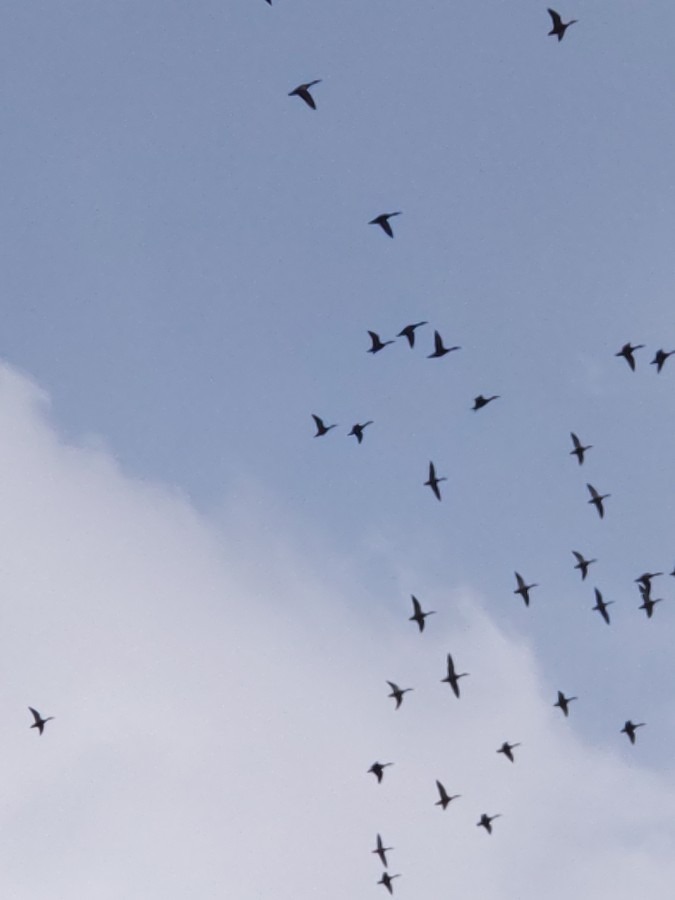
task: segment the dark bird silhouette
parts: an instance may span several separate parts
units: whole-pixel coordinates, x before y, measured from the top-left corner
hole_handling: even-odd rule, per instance
[[[377,836],[376,847],[372,852],[373,854],[377,854],[385,869],[387,868],[387,864],[386,853],[394,849],[395,848],[389,847],[385,847],[382,841],[380,834],[378,832]]]
[[[372,346],[367,352],[374,354],[380,351],[390,344],[394,343],[394,340],[381,341],[381,340],[378,334],[372,331],[367,331],[371,338]]]
[[[632,371],[635,371],[635,360],[633,355],[636,350],[644,348],[645,345],[631,345],[629,342],[623,345],[620,351],[615,354],[615,356],[625,358],[625,359]]]
[[[562,692],[558,690],[558,699],[554,706],[559,707],[565,716],[568,717],[569,711],[568,707],[569,703],[579,698],[575,697],[570,697],[566,698]]]
[[[645,592],[649,595],[651,588],[651,582],[653,578],[664,574],[661,572],[654,573],[646,572],[634,580],[641,589],[641,593]]]
[[[41,736],[42,734],[46,723],[54,718],[53,716],[42,718],[38,711],[31,707],[28,707],[33,716],[34,720],[34,724],[29,727],[32,728],[37,728]]]
[[[394,698],[396,702],[395,710],[400,708],[403,698],[404,694],[413,690],[412,688],[402,689],[395,683],[388,681],[386,683],[389,685],[392,691],[388,696]]]
[[[549,37],[553,35],[557,36],[559,42],[561,41],[567,28],[572,24],[576,23],[579,20],[571,20],[566,23],[563,23],[559,14],[554,10],[549,8],[548,12],[552,20],[553,25],[552,30],[548,33]]]
[[[424,325],[428,324],[428,322],[424,321],[408,325],[398,333],[397,337],[405,337],[408,341],[410,348],[414,348],[415,338],[415,330]]]
[[[671,577],[675,577],[675,566],[672,571],[669,573]]]
[[[378,783],[381,783],[383,778],[384,770],[387,767],[393,765],[393,763],[384,763],[374,762],[367,772],[373,774],[376,776]]]
[[[604,511],[603,500],[609,498],[611,494],[600,495],[596,489],[591,484],[587,483],[587,488],[591,495],[591,499],[587,502],[594,505],[601,519],[604,518]]]
[[[589,566],[597,561],[597,559],[585,559],[582,554],[577,551],[571,551],[578,563],[573,567],[576,569],[580,569],[582,580],[585,580],[587,576]]]
[[[460,694],[459,686],[458,682],[460,678],[468,675],[470,673],[456,673],[452,657],[448,652],[447,657],[447,676],[441,680],[442,683],[447,682],[451,687],[456,697],[459,698]]]
[[[446,477],[437,477],[434,464],[430,461],[429,466],[429,475],[428,479],[424,484],[425,486],[429,486],[438,500],[441,501],[441,494],[438,486],[440,482],[448,480]]]
[[[492,821],[497,818],[503,814],[497,814],[490,816],[484,813],[481,816],[480,820],[477,824],[478,827],[484,827],[488,834],[492,834]]]
[[[569,454],[577,457],[579,465],[582,465],[584,461],[584,455],[587,450],[592,449],[592,445],[583,446],[575,433],[570,433],[574,448]]]
[[[361,424],[355,424],[350,432],[348,436],[355,436],[359,444],[361,444],[363,440],[363,430],[369,425],[374,423],[371,419],[365,423]]]
[[[389,221],[390,218],[401,214],[401,210],[396,212],[381,214],[376,217],[367,224],[379,225],[390,238],[395,237]]]
[[[337,426],[337,424],[333,424],[326,426],[321,418],[315,414],[311,414],[314,421],[316,425],[317,430],[314,437],[319,437],[324,435]]]
[[[521,575],[517,572],[514,572],[518,586],[516,590],[514,590],[514,594],[518,594],[522,596],[526,606],[529,606],[529,591],[539,585],[535,583],[527,585]]]
[[[664,364],[669,357],[675,353],[675,351],[671,351],[667,352],[660,348],[656,353],[654,358],[650,364],[657,366],[657,373],[660,373],[662,369]]]
[[[522,745],[520,743],[516,743],[510,744],[508,742],[504,742],[501,746],[496,752],[501,753],[508,759],[513,763],[514,761],[514,757],[512,751],[515,747]]]
[[[317,79],[307,83],[303,83],[290,92],[288,96],[298,96],[312,109],[316,110],[316,105],[314,100],[309,91],[309,88],[321,82],[321,79]]]
[[[414,595],[411,595],[413,605],[414,613],[409,619],[409,621],[414,621],[417,623],[420,633],[424,631],[425,625],[425,618],[430,615],[435,613],[435,611],[431,611],[423,612],[420,603]]]
[[[439,358],[451,352],[461,349],[461,347],[457,346],[446,348],[438,331],[434,331],[434,342],[435,348],[433,353],[429,354],[427,358]]]
[[[485,396],[481,395],[474,398],[474,404],[472,408],[473,411],[476,411],[482,408],[494,400],[499,398],[500,395],[494,395],[486,398]]]
[[[596,604],[592,609],[599,612],[605,622],[609,625],[610,621],[609,615],[607,609],[607,607],[615,601],[604,601],[601,593],[596,587],[593,592],[595,592]]]
[[[394,875],[390,875],[385,871],[380,879],[377,883],[383,885],[387,889],[390,894],[393,894],[393,890],[391,882],[395,878],[401,876],[398,874]]]
[[[634,723],[630,720],[626,720],[625,724],[620,733],[625,733],[628,737],[631,743],[631,744],[635,744],[636,736],[636,729],[640,727],[644,727],[645,723]]]
[[[440,781],[436,780],[436,784],[440,798],[434,805],[440,805],[444,811],[451,801],[460,797],[462,795],[448,795],[444,785]]]
[[[662,602],[662,598],[651,599],[647,590],[642,595],[643,603],[637,608],[644,609],[648,618],[652,618],[655,606],[658,602]]]

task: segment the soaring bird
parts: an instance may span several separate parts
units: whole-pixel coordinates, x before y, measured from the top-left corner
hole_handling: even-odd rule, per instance
[[[567,28],[572,24],[576,23],[579,20],[571,20],[567,23],[563,23],[559,14],[554,10],[549,8],[548,12],[552,20],[553,25],[552,30],[547,34],[550,36],[554,35],[558,37],[558,41],[561,41]]]
[[[370,852],[377,854],[384,867],[387,868],[387,864],[386,853],[394,849],[395,848],[389,847],[385,847],[382,841],[380,834],[377,834],[376,848]]]
[[[451,352],[461,349],[460,345],[447,348],[444,346],[441,336],[437,330],[434,333],[434,344],[435,348],[433,353],[429,354],[427,358],[439,358]]]
[[[451,801],[460,797],[462,795],[448,795],[448,794],[444,786],[440,781],[436,780],[436,784],[440,798],[434,805],[440,805],[444,811]]]
[[[396,212],[380,214],[367,224],[379,225],[390,238],[395,237],[389,221],[390,218],[402,214],[400,210]]]
[[[662,602],[662,598],[651,599],[647,590],[642,595],[643,603],[637,608],[644,609],[648,618],[652,618],[655,606],[658,602]]]
[[[522,577],[518,572],[514,572],[518,586],[513,593],[521,595],[524,601],[526,606],[529,606],[529,591],[539,585],[535,583],[527,585]]]
[[[592,445],[583,446],[575,433],[570,433],[574,448],[569,454],[577,457],[579,465],[582,465],[584,461],[584,455],[587,450],[592,449]]]
[[[420,633],[424,631],[425,625],[425,618],[430,615],[435,613],[435,611],[431,611],[423,612],[420,603],[414,595],[411,595],[413,605],[414,613],[409,619],[409,621],[414,621],[417,623]]]
[[[388,681],[386,683],[389,685],[392,691],[388,696],[394,698],[396,702],[395,710],[400,708],[403,698],[404,694],[413,690],[412,688],[402,689],[395,683]]]
[[[374,354],[380,351],[390,344],[394,343],[394,340],[381,341],[381,340],[378,334],[374,332],[369,330],[368,333],[371,339],[372,345],[370,349],[367,352]]]
[[[589,566],[597,561],[597,559],[585,559],[581,553],[573,550],[572,552],[578,563],[573,567],[580,570],[582,579],[585,580],[587,576]]]
[[[567,697],[560,691],[558,691],[558,698],[557,702],[553,705],[560,708],[566,717],[568,717],[569,711],[568,707],[569,703],[579,698],[575,697]]]
[[[365,423],[361,424],[355,424],[350,432],[348,436],[355,436],[359,444],[363,441],[363,430],[369,425],[374,423],[371,419]]]
[[[317,431],[314,437],[319,437],[324,435],[330,431],[333,428],[337,427],[337,424],[333,424],[326,426],[321,418],[315,414],[311,414],[314,421],[316,425]]]
[[[474,398],[474,404],[472,408],[473,411],[476,411],[482,408],[492,401],[499,398],[500,395],[494,395],[487,397],[480,395]]]
[[[441,680],[442,683],[447,682],[451,687],[456,697],[459,698],[460,694],[459,686],[458,682],[460,678],[468,675],[470,673],[456,673],[452,657],[448,652],[447,657],[447,676]]]
[[[377,779],[378,783],[381,783],[383,778],[384,770],[387,767],[393,765],[393,763],[386,763],[374,762],[367,772],[375,775]]]
[[[447,477],[437,477],[434,464],[430,461],[429,466],[429,475],[428,479],[424,484],[425,486],[429,486],[438,500],[441,501],[441,494],[438,486],[440,482],[447,480]]]
[[[650,364],[657,366],[657,373],[660,373],[662,369],[664,364],[669,357],[675,353],[675,351],[671,351],[667,352],[660,348],[656,353],[654,358]]]
[[[628,737],[631,743],[631,744],[635,744],[636,736],[635,732],[637,728],[644,727],[645,723],[634,723],[630,720],[626,720],[625,724],[620,733],[625,733]]]
[[[599,612],[605,622],[609,625],[610,621],[609,614],[608,615],[607,607],[615,601],[604,601],[601,593],[596,587],[593,592],[595,592],[596,604],[592,609]]]
[[[596,489],[591,484],[587,483],[587,488],[592,498],[587,502],[595,506],[601,519],[604,517],[604,511],[603,500],[611,496],[610,494],[600,495]]]
[[[309,91],[310,87],[321,82],[321,79],[317,79],[307,83],[303,83],[290,92],[288,96],[297,96],[304,100],[309,107],[315,110],[316,106],[315,102]]]
[[[632,371],[635,371],[635,360],[633,355],[636,350],[644,348],[645,345],[632,345],[629,343],[624,344],[620,351],[614,354],[616,355],[614,356],[626,358],[625,359]]]
[[[33,716],[34,720],[34,724],[29,727],[32,728],[37,728],[41,736],[42,734],[46,723],[54,718],[53,716],[42,718],[38,711],[31,707],[28,707]]]
[[[377,883],[383,885],[387,889],[390,894],[393,894],[393,890],[391,882],[395,878],[401,876],[398,874],[390,875],[385,871],[380,879]]]
[[[496,752],[501,753],[508,759],[513,763],[514,761],[514,757],[512,751],[515,747],[522,745],[520,743],[516,743],[510,744],[508,742],[504,742],[501,746]]]
[[[415,330],[424,325],[428,324],[428,322],[424,321],[407,325],[407,326],[398,333],[397,337],[405,337],[408,341],[410,348],[414,348],[415,338]]]
[[[652,572],[646,572],[634,580],[637,583],[641,591],[649,594],[651,590],[651,582],[653,578],[663,575],[663,572],[650,573]]]
[[[501,816],[503,814],[497,814],[490,816],[484,813],[481,816],[480,820],[477,824],[478,827],[484,827],[488,834],[492,834],[492,826],[491,824],[493,820]]]

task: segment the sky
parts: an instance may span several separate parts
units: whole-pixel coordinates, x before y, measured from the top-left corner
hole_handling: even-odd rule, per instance
[[[236,0],[230,3],[9,4],[2,28],[0,169],[3,324],[0,346],[2,639],[4,735],[3,894],[13,899],[203,897],[383,897],[374,834],[390,843],[395,897],[455,890],[493,900],[586,895],[622,900],[640,891],[659,900],[671,897],[674,794],[672,668],[674,578],[654,579],[654,595],[665,600],[647,621],[634,580],[641,572],[673,570],[674,359],[658,375],[649,363],[657,349],[675,350],[672,304],[673,159],[671,5],[579,0],[559,13],[579,20],[558,44],[544,6],[379,2],[319,5],[297,0]],[[368,354],[370,328],[389,340],[407,323],[423,320],[413,351],[400,339],[377,355]],[[448,651],[467,672],[459,702],[441,682]],[[409,621],[411,593],[436,611],[422,636]],[[536,584],[529,609],[513,594],[516,570]],[[603,521],[588,504],[587,481],[610,495]],[[434,806],[436,778],[462,797],[444,812]],[[441,504],[424,485],[430,459],[445,478]],[[315,112],[288,91],[317,77]],[[582,469],[569,454],[571,430],[592,446]],[[642,344],[635,372],[614,355],[626,341]],[[585,583],[573,568],[572,549],[597,558]],[[609,628],[593,610],[595,586],[612,602]],[[429,361],[435,328],[458,352]],[[53,717],[41,737],[31,730],[28,704]],[[578,696],[567,720],[552,706],[558,690]],[[396,209],[393,241],[368,220]],[[415,688],[395,712],[386,680]],[[646,723],[633,748],[619,730],[628,718]],[[366,771],[376,759],[394,762],[379,787]],[[501,813],[491,837],[474,826],[482,812]],[[522,742],[513,765],[494,752],[504,740]],[[315,439],[312,412],[339,426]],[[480,393],[501,397],[477,414],[470,407]],[[372,418],[361,446],[347,431]]]

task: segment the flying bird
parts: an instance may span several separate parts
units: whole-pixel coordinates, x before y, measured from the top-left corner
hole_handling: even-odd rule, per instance
[[[37,728],[41,736],[42,734],[46,723],[54,718],[53,716],[42,718],[38,711],[31,707],[28,707],[33,716],[34,720],[34,724],[29,727],[32,728]]]
[[[363,440],[363,430],[369,425],[373,424],[372,420],[362,424],[355,424],[350,432],[348,436],[355,436],[359,444],[361,444]]]
[[[577,561],[577,564],[573,567],[576,569],[580,569],[582,580],[585,580],[587,576],[589,566],[597,561],[597,559],[585,559],[581,553],[573,550],[572,553]]]
[[[483,813],[481,816],[480,820],[477,824],[477,827],[484,827],[488,834],[492,834],[492,826],[491,824],[493,820],[501,816],[503,814],[496,814],[492,816],[488,816],[487,814]]]
[[[443,344],[441,336],[437,330],[434,333],[434,344],[435,348],[433,353],[429,354],[427,358],[439,358],[451,352],[461,349],[461,347],[457,346],[446,348]]]
[[[395,237],[389,221],[390,218],[401,214],[401,210],[396,212],[380,214],[367,224],[379,225],[390,238]]]
[[[367,772],[375,775],[377,779],[378,783],[381,783],[383,778],[384,770],[387,767],[393,765],[393,763],[384,763],[374,762]]]
[[[415,338],[415,330],[424,325],[428,324],[428,322],[424,321],[408,325],[398,333],[397,337],[405,337],[408,341],[410,348],[414,348]]]
[[[675,351],[671,351],[667,352],[660,348],[656,353],[654,358],[650,364],[657,366],[657,373],[660,373],[662,369],[664,364],[669,357],[675,353]]]
[[[402,689],[395,683],[389,681],[385,682],[389,685],[392,691],[388,696],[394,698],[396,702],[395,709],[399,709],[403,700],[404,694],[413,690],[412,688]]]
[[[434,464],[430,461],[429,466],[429,475],[428,479],[424,484],[425,486],[429,486],[438,500],[442,500],[438,484],[443,481],[447,481],[447,477],[437,477]]]
[[[386,853],[394,849],[395,848],[389,847],[385,847],[382,841],[380,834],[378,832],[377,836],[376,849],[370,851],[374,854],[377,854],[385,869],[387,868],[387,864]]]
[[[326,426],[321,418],[315,414],[311,414],[314,421],[316,425],[317,430],[314,437],[319,437],[324,435],[330,431],[333,428],[337,427],[337,425],[333,424]]]
[[[600,495],[596,489],[591,484],[587,483],[587,488],[592,498],[587,502],[594,505],[601,519],[604,517],[604,511],[603,500],[611,496],[610,494]]]
[[[398,874],[390,875],[385,871],[380,879],[377,883],[383,885],[387,889],[390,894],[393,894],[393,890],[391,882],[395,878],[401,876]]]
[[[298,96],[312,109],[316,110],[316,105],[314,100],[308,89],[321,82],[321,79],[317,79],[300,85],[288,94],[288,96]]]
[[[499,395],[494,395],[486,398],[485,396],[481,395],[474,398],[474,405],[472,408],[473,411],[476,411],[482,408],[492,401],[499,398]]]
[[[504,742],[501,746],[496,752],[501,753],[508,759],[513,763],[514,761],[514,757],[512,752],[515,747],[522,746],[518,743],[509,744],[508,742]]]
[[[623,345],[620,351],[615,354],[615,356],[625,358],[625,359],[632,371],[635,371],[635,360],[633,355],[636,350],[644,348],[645,345],[631,345],[629,342]]]
[[[371,348],[366,352],[374,354],[384,349],[388,345],[394,343],[394,340],[381,341],[381,340],[378,334],[372,331],[367,331],[370,336],[372,344]]]
[[[517,572],[514,572],[518,586],[512,593],[521,595],[524,601],[526,606],[529,606],[529,591],[539,585],[535,583],[527,585],[521,575]]]
[[[641,593],[645,592],[649,595],[651,588],[651,582],[653,578],[664,574],[661,572],[652,573],[650,572],[646,572],[634,580],[641,589]]]
[[[456,673],[452,657],[448,652],[447,657],[447,676],[441,680],[442,683],[447,682],[451,687],[453,692],[457,698],[461,697],[458,682],[460,678],[468,675],[470,673]]]
[[[557,36],[559,42],[561,41],[567,28],[572,24],[576,23],[579,20],[571,20],[566,23],[563,23],[559,14],[554,10],[549,8],[548,12],[552,20],[553,25],[552,30],[548,33],[549,37],[553,35]]]
[[[562,692],[558,690],[558,699],[554,706],[559,707],[565,716],[568,717],[569,711],[568,707],[569,703],[579,698],[575,697],[568,697],[566,698]]]
[[[620,733],[625,733],[628,737],[630,741],[634,746],[636,737],[636,729],[640,727],[644,727],[645,723],[634,723],[630,720],[626,720],[625,724]]]
[[[652,599],[649,595],[648,591],[642,592],[643,603],[637,608],[644,609],[648,618],[652,618],[655,606],[658,602],[662,602],[662,598]]]
[[[425,625],[425,618],[430,615],[435,613],[435,611],[431,611],[423,612],[420,603],[414,595],[411,595],[413,605],[414,613],[409,619],[409,621],[414,621],[417,623],[420,633],[424,631]]]
[[[570,433],[574,448],[569,454],[577,457],[579,465],[582,465],[584,461],[584,455],[587,450],[592,449],[592,445],[583,446],[575,433]]]
[[[601,593],[596,587],[593,592],[595,592],[596,604],[592,609],[599,612],[605,622],[609,625],[610,621],[609,614],[608,615],[607,607],[615,601],[604,601]]]
[[[436,780],[436,784],[440,798],[434,805],[440,805],[444,811],[451,801],[460,797],[462,795],[448,795],[448,794],[444,786],[440,781]]]

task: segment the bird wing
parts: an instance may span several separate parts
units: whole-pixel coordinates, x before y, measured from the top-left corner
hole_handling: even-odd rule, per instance
[[[393,238],[393,231],[387,217],[382,217],[379,222],[379,223],[387,235]]]
[[[435,331],[434,334],[435,352],[438,353],[442,352],[444,348],[441,336],[438,331]]]
[[[455,672],[454,663],[451,654],[447,653],[447,665],[448,677],[452,678],[455,676]]]
[[[581,443],[578,438],[578,436],[574,433],[570,433],[575,449],[577,450],[581,449]]]
[[[518,590],[522,590],[526,588],[526,585],[524,580],[521,575],[517,572],[514,572],[517,582],[518,586]]]
[[[304,86],[297,89],[297,95],[301,97],[312,109],[316,109],[316,105],[313,98],[307,89],[308,88]]]
[[[420,615],[422,611],[420,603],[414,595],[411,595],[415,615]]]
[[[28,707],[34,718],[36,724],[39,724],[42,720],[40,714],[33,708],[29,706],[30,707]]]
[[[322,419],[318,416],[314,414],[311,414],[312,418],[313,418],[315,423],[318,430],[321,430],[325,428],[325,426]]]
[[[434,466],[433,462],[429,462],[429,481],[432,482],[436,480],[435,466]]]
[[[378,334],[372,331],[368,330],[368,333],[371,339],[372,343],[372,349],[376,349],[381,346],[381,342],[380,338]]]
[[[548,8],[547,10],[552,20],[554,28],[558,28],[562,26],[562,21],[560,16],[554,9]]]
[[[440,781],[436,780],[436,785],[439,792],[440,798],[444,801],[449,799],[446,790],[443,785]]]
[[[389,681],[385,682],[389,685],[392,690],[392,692],[399,693],[400,693],[400,689],[398,685],[395,683]]]
[[[594,486],[589,483],[587,483],[587,488],[589,491],[593,500],[599,500],[600,496],[596,489],[595,490]]]

